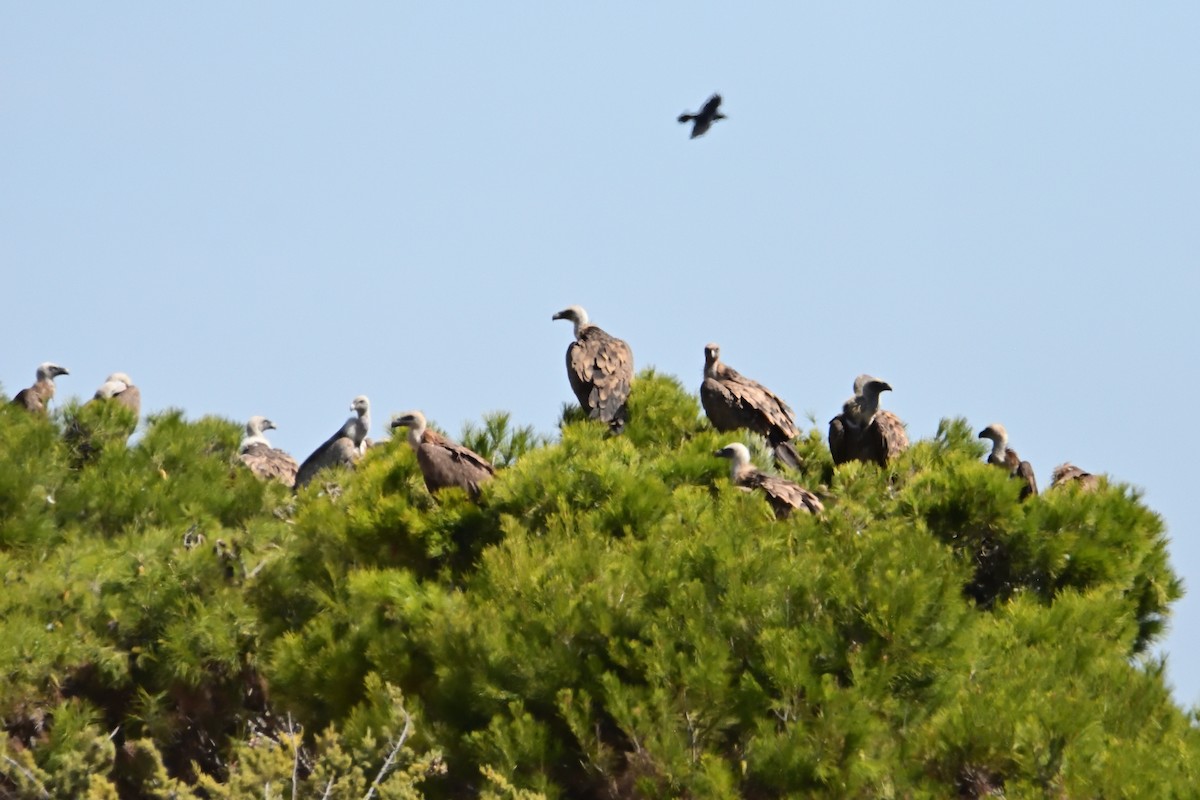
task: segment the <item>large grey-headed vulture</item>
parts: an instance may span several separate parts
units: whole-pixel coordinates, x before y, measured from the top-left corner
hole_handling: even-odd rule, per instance
[[[299,467],[296,474],[294,488],[298,489],[306,486],[321,469],[331,466],[352,466],[362,454],[362,448],[370,425],[369,412],[369,399],[363,395],[355,398],[350,407],[356,414],[348,418],[341,428],[311,454]]]
[[[879,408],[879,396],[882,391],[891,391],[892,387],[886,382],[865,374],[859,376],[854,383],[854,396],[844,404],[842,413],[831,419],[829,427],[829,446],[835,464],[842,464],[852,460],[873,461],[882,467],[908,447],[908,439],[903,423],[893,413]]]
[[[1082,491],[1094,491],[1099,488],[1099,477],[1068,462],[1059,465],[1052,472],[1050,489],[1052,489],[1072,483],[1076,483],[1080,486]]]
[[[990,439],[993,443],[993,448],[987,459],[987,463],[1006,469],[1011,476],[1024,482],[1020,492],[1020,500],[1039,494],[1033,469],[1029,461],[1022,461],[1016,451],[1008,446],[1008,435],[1004,426],[999,423],[993,423],[979,432],[978,438]]]
[[[494,467],[482,456],[427,427],[426,417],[419,411],[409,411],[393,416],[391,428],[408,427],[407,440],[414,452],[428,490],[433,493],[445,488],[454,487],[462,488],[473,499],[479,496],[481,485],[491,479],[495,472]]]
[[[720,94],[713,94],[698,113],[683,112],[677,119],[680,124],[693,122],[690,138],[695,138],[707,132],[715,121],[727,118],[719,110],[722,100]]]
[[[795,469],[800,469],[800,457],[790,441],[799,435],[793,410],[780,398],[760,383],[745,377],[720,360],[720,347],[711,342],[705,348],[704,378],[700,390],[701,403],[709,420],[716,430],[723,432],[744,428],[764,436],[773,447],[776,463]]]
[[[21,407],[31,412],[45,415],[48,411],[48,405],[55,393],[55,385],[54,380],[57,376],[69,374],[68,370],[51,362],[46,362],[37,367],[35,384],[22,390],[12,399],[11,404]]]
[[[135,418],[140,418],[140,391],[127,374],[122,372],[117,372],[109,375],[104,382],[95,392],[93,400],[115,399],[121,404],[133,411]]]
[[[581,306],[573,305],[553,315],[552,320],[566,319],[573,322],[575,341],[567,348],[566,359],[568,376],[572,389],[589,418],[604,422],[615,432],[621,432],[627,420],[627,404],[634,373],[633,355],[626,342],[609,334],[589,321],[586,311]]]
[[[714,452],[714,456],[731,459],[731,479],[734,484],[746,490],[760,489],[766,496],[779,519],[787,518],[795,509],[811,513],[823,512],[823,505],[816,495],[792,481],[781,477],[768,475],[760,471],[751,463],[749,451],[744,444],[736,442]]]
[[[290,487],[294,486],[298,469],[297,461],[283,450],[271,446],[265,435],[265,430],[276,430],[276,425],[269,419],[263,416],[257,415],[250,418],[245,427],[246,434],[239,447],[239,458],[259,478],[274,479]]]

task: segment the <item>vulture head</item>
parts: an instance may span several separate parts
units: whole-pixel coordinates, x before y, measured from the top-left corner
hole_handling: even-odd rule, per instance
[[[720,357],[720,346],[716,343],[709,342],[705,347],[705,374],[708,375],[719,361]]]
[[[993,423],[979,432],[978,438],[983,439],[989,439],[1002,447],[1007,443],[1008,438],[1006,430],[1002,424],[998,423]]]
[[[117,372],[109,375],[101,386],[96,391],[94,397],[100,399],[111,398],[127,389],[134,384],[127,374],[121,372]]]
[[[352,402],[350,409],[355,412],[358,416],[360,418],[366,417],[369,411],[369,399],[365,396],[357,396]]]
[[[53,381],[54,378],[63,375],[68,375],[69,373],[67,369],[51,362],[44,362],[37,368],[36,377],[38,381],[47,380]]]
[[[891,385],[885,381],[866,374],[862,374],[857,377],[854,382],[854,392],[856,396],[860,396],[876,400],[881,392],[886,391],[892,391]]]
[[[247,436],[260,436],[267,430],[273,430],[277,429],[275,424],[266,417],[259,415],[255,415],[250,418],[247,423],[245,428]]]
[[[731,460],[731,474],[734,480],[750,463],[750,454],[748,448],[743,444],[739,442],[733,442],[714,452],[714,456],[729,459]]]
[[[575,335],[577,339],[580,334],[589,324],[589,319],[586,311],[582,306],[576,305],[572,305],[553,315],[552,320],[556,320],[565,319],[573,322]]]
[[[427,421],[422,412],[415,410],[394,414],[389,427],[393,429],[404,427],[409,429],[408,437],[410,445],[415,449],[420,443],[427,426]]]

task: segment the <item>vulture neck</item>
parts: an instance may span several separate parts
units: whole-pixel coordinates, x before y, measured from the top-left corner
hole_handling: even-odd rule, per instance
[[[587,329],[593,326],[585,312],[578,312],[573,319],[574,332],[574,336],[577,340],[581,338],[583,332]]]
[[[991,454],[991,456],[1003,463],[1006,458],[1007,442],[1006,437],[998,436],[994,440],[994,445]]]
[[[744,478],[755,471],[754,466],[750,463],[748,458],[739,453],[732,456],[730,469],[731,479],[735,483]]]
[[[704,377],[707,379],[715,379],[721,377],[724,370],[724,366],[718,357],[709,363],[706,363],[704,370]]]
[[[422,442],[423,437],[426,430],[426,424],[424,420],[419,420],[409,427],[407,438],[409,445],[414,451],[418,449]]]
[[[248,434],[242,441],[240,445],[239,452],[244,452],[256,444],[260,444],[269,448],[270,444],[261,430],[253,433],[248,432]]]
[[[53,398],[55,394],[55,384],[52,377],[45,377],[38,380],[32,387],[36,393],[43,401],[47,401]]]

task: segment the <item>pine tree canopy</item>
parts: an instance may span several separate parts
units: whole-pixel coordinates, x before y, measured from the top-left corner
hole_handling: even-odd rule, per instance
[[[296,495],[278,483],[258,480],[237,458],[241,426],[212,416],[189,422],[179,410],[151,415],[135,444],[125,444],[135,419],[120,406],[66,406],[43,418],[0,405],[0,671],[0,796],[19,798],[902,798],[1185,798],[1200,784],[1200,740],[1195,715],[1172,702],[1161,658],[1151,654],[1183,589],[1168,560],[1164,524],[1130,486],[1104,481],[1096,493],[1069,486],[1020,501],[1020,482],[990,465],[966,420],[952,419],[883,468],[858,461],[835,467],[819,431],[795,442],[803,470],[786,476],[817,493],[826,510],[778,520],[762,494],[734,486],[717,448],[743,440],[764,472],[776,472],[765,440],[714,431],[678,381],[646,369],[635,380],[622,435],[568,412],[556,437],[543,437],[500,414],[482,420],[457,438],[499,468],[476,500],[454,487],[432,496],[403,437],[375,444],[353,471],[326,470]]]

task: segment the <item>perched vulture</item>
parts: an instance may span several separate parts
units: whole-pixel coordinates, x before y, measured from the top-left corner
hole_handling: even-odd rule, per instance
[[[1020,492],[1020,499],[1023,500],[1030,496],[1037,496],[1038,490],[1033,469],[1029,461],[1022,461],[1016,452],[1008,446],[1008,437],[1005,427],[999,423],[993,423],[978,433],[978,438],[990,439],[993,443],[993,448],[987,459],[987,463],[1006,469],[1012,477],[1022,480],[1024,484]]]
[[[879,394],[883,391],[891,391],[892,387],[886,382],[864,374],[854,381],[854,396],[844,404],[842,413],[832,419],[829,425],[829,444],[835,465],[853,460],[873,461],[882,467],[909,446],[904,424],[892,412],[879,409]]]
[[[126,373],[118,372],[109,375],[106,380],[95,392],[93,400],[114,399],[133,411],[135,417],[140,417],[140,391]]]
[[[486,459],[469,449],[453,442],[435,431],[428,429],[426,419],[420,411],[409,411],[393,416],[391,428],[408,427],[407,440],[414,452],[428,490],[433,493],[448,487],[461,487],[472,499],[479,496],[481,485],[494,477],[494,468]]]
[[[568,376],[572,389],[589,418],[604,422],[616,433],[622,432],[627,419],[627,404],[634,371],[632,352],[627,343],[609,334],[589,321],[587,312],[575,304],[553,315],[552,320],[566,319],[573,322],[575,341],[567,348],[566,359]]]
[[[240,459],[259,478],[278,480],[290,488],[295,484],[298,466],[294,458],[284,451],[272,448],[263,431],[276,429],[275,423],[265,417],[256,415],[250,418],[245,427],[246,436],[240,444],[239,453]]]
[[[718,94],[713,94],[697,114],[686,112],[678,117],[678,123],[694,122],[690,138],[693,139],[706,133],[714,122],[727,117],[718,110],[723,98]]]
[[[1099,477],[1080,468],[1070,463],[1063,463],[1053,470],[1051,478],[1051,489],[1073,482],[1077,482],[1083,491],[1091,492],[1099,488]]]
[[[310,455],[299,467],[296,473],[294,488],[299,489],[307,485],[322,468],[336,465],[352,466],[361,455],[364,441],[370,425],[368,397],[360,396],[355,398],[350,407],[355,413],[342,425],[340,429]]]
[[[49,401],[53,398],[55,391],[54,378],[61,375],[69,375],[68,370],[50,362],[45,362],[38,367],[36,373],[36,381],[32,386],[22,390],[12,399],[11,403],[24,408],[28,411],[45,415]]]
[[[744,428],[765,436],[774,449],[775,459],[778,464],[795,469],[800,469],[799,455],[790,441],[799,434],[792,409],[780,398],[761,384],[743,376],[720,360],[720,347],[711,342],[705,348],[704,378],[700,390],[700,399],[706,414],[715,429],[724,432]]]
[[[732,443],[721,449],[714,452],[714,456],[731,459],[731,479],[734,484],[748,491],[758,489],[764,492],[779,519],[787,518],[793,510],[801,510],[810,513],[818,513],[824,510],[818,496],[785,478],[764,474],[751,464],[749,451],[743,443]]]

